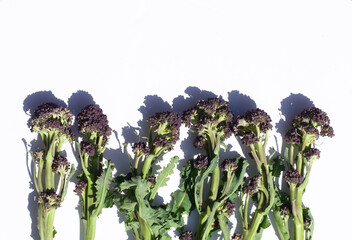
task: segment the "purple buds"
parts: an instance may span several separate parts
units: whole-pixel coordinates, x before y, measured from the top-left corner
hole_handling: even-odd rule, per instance
[[[196,158],[195,160],[194,158],[194,167],[199,170],[205,169],[207,168],[209,163],[208,160],[208,156],[199,154]]]
[[[55,158],[52,163],[52,170],[53,172],[58,174],[60,173],[64,173],[68,172],[69,168],[70,168],[70,164],[66,158],[62,156],[59,156]]]
[[[285,173],[284,180],[285,178],[285,182],[293,184],[301,184],[303,182],[303,178],[299,173],[297,170],[289,170]]]

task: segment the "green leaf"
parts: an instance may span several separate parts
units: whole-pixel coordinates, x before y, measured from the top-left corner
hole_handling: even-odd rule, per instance
[[[172,199],[171,204],[168,206],[171,206],[171,212],[175,213],[179,211],[180,212],[189,214],[192,208],[192,203],[188,194],[188,192],[179,190],[171,194]]]
[[[94,203],[96,207],[92,212],[93,215],[97,216],[101,213],[102,209],[104,206],[106,197],[108,192],[109,186],[113,178],[112,173],[114,166],[109,160],[107,163],[107,168],[103,170],[102,174],[98,178],[95,184],[96,192],[96,199]]]
[[[160,187],[165,186],[166,186],[166,183],[169,179],[169,177],[167,176],[171,175],[176,164],[178,163],[179,159],[176,155],[175,157],[171,158],[170,163],[165,167],[163,169],[158,175],[154,186],[151,190],[150,197],[149,199],[152,200],[154,199],[157,192]]]
[[[285,165],[283,163],[285,160],[280,156],[279,156],[274,159],[273,159],[271,164],[270,165],[270,170],[272,174],[272,176],[276,177],[280,177],[281,173],[281,172],[285,171]]]
[[[223,215],[225,214],[218,214],[217,218],[218,218],[219,225],[222,232],[223,238],[226,240],[230,240],[230,229],[228,225],[228,218]]]
[[[203,229],[202,233],[198,233],[198,234],[202,234],[202,240],[208,239],[208,238],[213,227],[213,221],[217,210],[221,203],[219,202],[214,202],[211,212],[208,215],[207,221]]]

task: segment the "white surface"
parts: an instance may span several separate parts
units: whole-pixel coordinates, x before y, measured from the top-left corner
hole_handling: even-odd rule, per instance
[[[0,78],[2,83],[0,99],[3,111],[0,122],[3,127],[1,141],[2,158],[1,191],[0,205],[2,209],[0,239],[32,239],[31,234],[35,234],[33,203],[28,197],[34,197],[26,164],[26,149],[22,138],[28,143],[36,137],[27,127],[28,115],[23,111],[40,103],[57,98],[76,110],[93,101],[99,104],[107,115],[120,143],[127,141],[122,134],[124,128],[130,125],[136,128],[143,115],[138,109],[147,114],[169,109],[183,110],[196,100],[210,96],[209,92],[229,100],[237,114],[255,104],[270,114],[275,125],[282,117],[279,108],[283,107],[291,117],[311,102],[328,113],[336,134],[333,139],[323,139],[321,159],[315,164],[304,200],[311,209],[316,220],[315,239],[346,239],[350,231],[350,201],[347,196],[350,186],[350,170],[352,166],[349,154],[352,89],[348,84],[352,77],[352,0],[282,1],[90,1],[36,1],[0,0]],[[76,208],[79,199],[72,191],[75,183],[70,183],[67,197],[56,215],[55,225],[58,232],[56,239],[79,239],[79,216]],[[109,239],[127,239],[121,215],[116,215],[116,208],[104,210],[97,224],[96,240]],[[126,160],[119,160],[121,149],[116,137],[112,136],[108,156],[116,163],[119,173],[126,170]],[[273,229],[269,228],[263,235],[264,240],[276,239]],[[274,135],[281,143],[281,136],[274,127],[271,145],[275,146]],[[178,184],[176,176],[170,188]],[[168,200],[168,192],[164,190],[164,200]],[[290,101],[294,103],[293,109],[288,106]],[[185,132],[181,138],[188,138]],[[76,163],[74,158],[69,160]]]

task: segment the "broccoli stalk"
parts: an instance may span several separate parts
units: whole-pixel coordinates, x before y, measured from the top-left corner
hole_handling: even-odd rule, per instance
[[[239,115],[234,125],[235,135],[240,137],[243,144],[250,148],[250,154],[256,162],[256,165],[259,175],[252,177],[244,188],[242,193],[240,193],[241,201],[244,199],[244,203],[241,204],[241,213],[243,224],[243,240],[259,239],[261,238],[262,230],[270,225],[268,222],[267,216],[274,202],[275,196],[275,192],[273,182],[273,178],[271,170],[271,161],[266,156],[266,147],[268,139],[268,133],[272,128],[270,116],[267,113],[260,109],[255,109],[249,111],[242,116]],[[254,200],[256,207],[254,214],[251,220],[248,219],[250,212],[248,208],[250,197]]]
[[[333,128],[329,125],[330,121],[326,113],[318,108],[314,107],[303,110],[298,116],[297,114],[292,123],[292,128],[286,133],[286,142],[288,143],[287,160],[290,169],[286,171],[284,178],[288,184],[290,189],[290,198],[292,213],[294,220],[295,240],[311,239],[313,232],[313,219],[309,209],[303,207],[302,198],[309,180],[313,162],[320,157],[320,151],[315,146],[316,141],[319,137],[323,136],[333,137],[334,135]]]
[[[32,153],[32,157],[34,162],[33,174],[33,178],[36,190],[39,196],[38,201],[39,206],[38,211],[38,227],[41,240],[52,240],[56,232],[54,229],[54,220],[56,209],[60,206],[64,199],[67,191],[67,184],[75,170],[73,164],[70,170],[70,165],[67,159],[60,155],[62,146],[67,142],[72,143],[73,135],[70,129],[72,124],[73,114],[67,109],[59,106],[53,103],[44,103],[37,108],[33,114],[31,120],[31,131],[39,134],[45,148]],[[57,180],[61,183],[57,189],[55,184]]]
[[[176,156],[171,159],[168,165],[160,171],[157,177],[152,176],[153,164],[165,154],[173,149],[175,144],[179,139],[180,129],[182,122],[181,118],[176,112],[161,112],[154,115],[146,121],[151,125],[147,142],[138,142],[133,144],[132,148],[134,155],[134,159],[130,155],[131,167],[131,171],[128,175],[122,174],[115,178],[116,187],[116,191],[115,201],[120,212],[124,212],[126,219],[126,230],[132,230],[135,237],[142,240],[157,239],[171,239],[167,234],[171,227],[183,226],[183,222],[182,215],[173,210],[174,206],[169,205],[165,206],[154,206],[153,201],[160,187],[165,186],[167,181],[169,180],[168,176],[173,173],[173,170],[179,160]]]
[[[109,125],[107,117],[98,105],[88,105],[77,115],[78,129],[86,138],[77,144],[82,170],[83,171],[78,177],[79,181],[74,191],[81,196],[82,214],[81,212],[84,229],[84,240],[93,240],[95,237],[96,222],[97,218],[101,213],[103,208],[110,206],[108,195],[109,185],[112,180],[112,173],[114,166],[109,160],[104,162],[103,155],[108,143],[108,139],[111,134],[111,129]]]
[[[194,146],[204,151],[206,155],[199,155],[193,161],[193,171],[196,171],[194,188],[194,200],[197,210],[200,215],[197,231],[195,237],[197,239],[208,239],[214,230],[221,229],[225,239],[230,239],[230,233],[228,225],[228,218],[233,212],[233,201],[235,197],[235,193],[242,182],[247,165],[241,158],[224,160],[223,165],[219,166],[220,145],[224,144],[224,140],[231,136],[233,116],[229,108],[228,102],[215,98],[211,98],[205,101],[199,101],[196,106],[184,112],[183,119],[185,123],[196,135]],[[210,175],[210,187],[207,199],[203,199],[204,193],[204,184]]]

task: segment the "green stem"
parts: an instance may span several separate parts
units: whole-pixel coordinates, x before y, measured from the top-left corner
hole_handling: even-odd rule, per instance
[[[275,210],[273,212],[275,222],[280,238],[280,240],[290,240],[290,238],[288,226],[288,217],[287,217],[284,219],[281,217],[280,212],[281,211]]]
[[[294,144],[291,143],[290,146],[290,155],[289,159],[291,167],[292,168],[294,168],[294,157],[293,159],[294,153]]]
[[[232,173],[233,172],[229,171],[227,173],[227,179],[225,188],[220,198],[221,199],[226,195],[233,180],[235,176],[235,173],[233,176]]]
[[[62,197],[63,195],[63,194],[65,187],[66,178],[66,174],[60,174],[60,179],[61,177],[60,182],[61,182],[60,185],[59,196]]]
[[[85,236],[84,240],[93,240],[95,239],[95,235],[96,227],[97,216],[93,215],[91,215],[87,220],[87,222],[85,232]]]
[[[249,230],[244,232],[243,240],[250,240],[254,239],[255,236],[262,221],[265,214],[264,214],[261,212],[256,211],[254,217],[253,217],[251,225],[249,229],[247,229]]]
[[[244,221],[244,228],[247,229],[248,229],[248,213],[249,197],[250,197],[249,194],[247,194],[245,200],[244,211],[243,215]]]
[[[202,202],[203,204],[202,200],[203,202],[202,198],[203,200],[203,195],[204,181],[202,181],[200,185],[199,194],[199,208],[202,209],[202,204],[203,206]]]
[[[215,200],[216,202],[219,187],[220,181],[220,170],[219,165],[217,165],[214,170],[212,174],[211,184],[210,191],[209,199],[214,202]]]
[[[304,240],[304,225],[303,216],[302,199],[303,191],[297,189],[295,185],[290,184],[290,197],[292,209],[292,211],[294,218],[295,239],[296,240]]]
[[[45,240],[45,228],[44,213],[44,209],[43,204],[39,204],[38,213],[38,227],[40,238],[41,240]]]
[[[134,163],[134,172],[136,176],[138,173],[138,167],[139,161],[141,157],[142,156],[136,156]]]
[[[45,237],[41,239],[43,240],[52,240],[54,236],[54,220],[56,209],[45,210],[43,207],[44,211],[44,228],[45,228],[44,233]]]
[[[141,233],[143,240],[150,240],[152,239],[152,235],[151,231],[146,223],[144,219],[139,218],[139,221],[141,229]]]
[[[91,218],[91,214],[90,210],[94,203],[94,182],[89,178],[88,177],[87,187],[85,193],[86,195],[85,199],[86,199],[84,208],[85,214],[84,218],[89,222],[90,216]],[[88,225],[89,228],[89,223],[87,223]]]
[[[144,179],[145,179],[150,169],[152,162],[154,158],[154,155],[150,155],[146,157],[144,162],[142,170],[143,178]]]
[[[195,240],[199,240],[202,239],[202,232],[205,224],[206,224],[208,216],[208,214],[204,212],[202,212],[199,218],[199,222],[198,227],[196,233]]]
[[[135,240],[140,240],[138,229],[137,227],[132,227],[134,234],[135,238],[137,239]]]
[[[299,152],[297,156],[297,166],[296,168],[300,175],[302,176],[302,164],[303,160],[302,156],[302,152]]]

